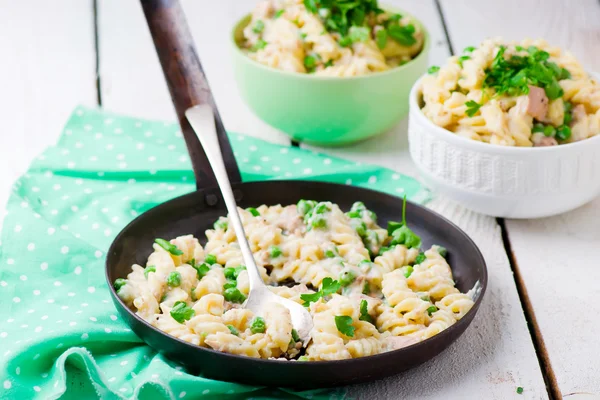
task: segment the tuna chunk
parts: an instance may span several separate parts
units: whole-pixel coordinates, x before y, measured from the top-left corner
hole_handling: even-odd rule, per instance
[[[544,120],[548,111],[549,100],[545,93],[544,89],[536,86],[529,85],[529,91],[526,112],[533,117],[540,121]]]
[[[538,132],[534,134],[533,134],[531,139],[534,147],[542,147],[558,145],[558,144],[557,140],[553,137],[547,137],[542,133]]]
[[[585,108],[582,104],[579,104],[573,108],[572,113],[573,118],[571,123],[571,127],[577,123],[583,120],[587,117],[586,109]]]

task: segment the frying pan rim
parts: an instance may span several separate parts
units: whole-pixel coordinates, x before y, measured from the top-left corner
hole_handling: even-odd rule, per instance
[[[344,365],[366,359],[374,361],[378,358],[389,357],[393,354],[399,356],[408,349],[414,349],[443,339],[466,324],[465,331],[477,312],[487,289],[488,277],[487,264],[479,248],[469,235],[454,223],[438,213],[422,205],[407,201],[412,206],[416,207],[442,221],[462,234],[473,248],[482,267],[482,275],[478,281],[480,285],[480,289],[472,307],[460,320],[437,334],[420,342],[398,349],[368,356],[342,360],[318,361],[310,361],[294,363],[289,363],[276,360],[256,358],[224,352],[191,344],[173,336],[153,326],[133,312],[123,301],[116,292],[109,276],[109,261],[116,245],[130,226],[135,224],[142,218],[149,218],[153,212],[160,212],[159,208],[173,202],[177,202],[186,197],[198,196],[200,191],[218,190],[218,187],[212,186],[181,195],[161,203],[139,215],[122,228],[109,247],[105,263],[105,276],[113,301],[117,300],[121,308],[125,309],[131,317],[165,338],[169,340],[174,340],[192,349],[198,349],[231,359],[257,362],[262,364],[297,365],[313,365],[317,363],[321,365]],[[329,186],[348,188],[348,185],[320,181],[298,180],[274,180],[272,181],[256,181],[236,183],[232,186],[235,190],[238,186],[249,186],[253,184],[262,184],[272,182],[294,184],[302,183],[307,184],[319,184]],[[352,186],[353,190],[370,193],[377,196],[398,197],[391,194],[367,188]],[[439,355],[443,350],[434,355]],[[462,335],[461,333],[455,340]]]

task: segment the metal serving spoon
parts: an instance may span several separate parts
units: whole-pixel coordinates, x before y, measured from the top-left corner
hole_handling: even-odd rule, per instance
[[[226,172],[215,126],[213,111],[210,105],[204,104],[195,106],[186,110],[185,114],[201,144],[211,166],[228,210],[230,222],[234,229],[248,273],[250,290],[249,296],[243,307],[251,310],[255,315],[264,315],[265,307],[270,303],[276,302],[286,307],[291,313],[292,324],[305,347],[310,339],[309,333],[313,326],[312,318],[305,307],[295,302],[277,295],[269,290],[262,280],[244,232],[243,225],[237,210],[237,206],[228,176]]]

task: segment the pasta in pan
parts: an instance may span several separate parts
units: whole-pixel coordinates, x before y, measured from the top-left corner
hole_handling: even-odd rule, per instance
[[[526,40],[508,43],[498,38],[484,41],[479,47],[467,47],[461,56],[452,56],[444,67],[430,67],[429,74],[422,80],[423,113],[436,124],[466,138],[493,144],[508,146],[549,146],[574,142],[600,134],[600,84],[589,76],[578,62],[571,54],[540,40]]]
[[[363,0],[350,3],[336,0],[326,0],[317,2],[313,0],[263,0],[255,8],[250,22],[243,32],[245,41],[242,45],[249,57],[265,65],[286,71],[327,76],[347,77],[384,71],[407,62],[419,54],[423,46],[424,35],[420,28],[409,18],[401,15],[385,12],[377,6],[377,1],[369,1]]]
[[[338,360],[367,356],[403,347],[426,339],[446,329],[465,315],[475,303],[470,295],[461,293],[455,286],[444,248],[435,245],[424,252],[420,250],[421,239],[403,222],[388,222],[388,229],[381,228],[374,213],[358,201],[346,214],[334,203],[301,200],[297,205],[250,208],[239,212],[262,277],[274,293],[306,306],[313,317],[314,325],[309,346],[304,350],[292,325],[290,313],[284,306],[274,303],[261,316],[241,307],[249,293],[248,278],[234,231],[228,224],[228,218],[221,217],[206,234],[208,241],[204,247],[191,235],[177,237],[169,241],[157,239],[145,267],[135,264],[126,279],[117,279],[115,287],[120,298],[142,318],[164,332],[195,345],[249,357],[312,361]]]

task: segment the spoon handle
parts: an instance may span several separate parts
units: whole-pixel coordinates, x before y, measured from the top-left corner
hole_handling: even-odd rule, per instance
[[[247,241],[243,225],[237,210],[237,206],[226,170],[218,140],[215,125],[213,111],[210,105],[206,104],[202,104],[190,108],[186,110],[185,114],[197,136],[206,154],[217,181],[229,214],[229,221],[232,225],[236,234],[237,238],[248,273],[250,288],[252,290],[264,285],[256,264],[251,250]]]

